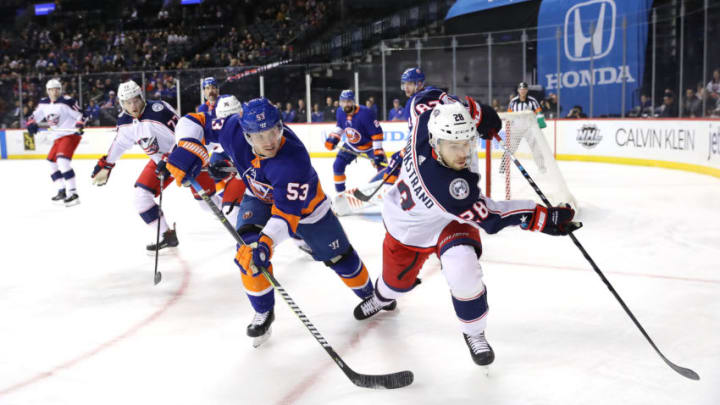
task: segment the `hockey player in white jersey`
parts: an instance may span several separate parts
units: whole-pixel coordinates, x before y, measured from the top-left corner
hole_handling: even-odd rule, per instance
[[[77,192],[75,174],[71,166],[71,161],[75,150],[80,142],[86,120],[83,116],[81,108],[75,99],[66,95],[62,95],[62,83],[56,79],[51,79],[45,84],[48,97],[40,100],[37,107],[27,121],[27,131],[34,136],[39,130],[38,122],[46,121],[49,127],[48,132],[55,140],[47,157],[51,167],[51,177],[59,192],[51,199],[56,202],[63,203],[67,206],[77,205],[80,201]]]
[[[155,201],[161,190],[171,183],[173,178],[165,167],[167,154],[175,147],[175,139],[174,130],[179,118],[174,109],[164,101],[144,100],[141,89],[133,80],[119,84],[118,97],[123,109],[117,120],[117,134],[106,155],[99,159],[92,173],[93,184],[99,186],[105,185],[117,160],[136,143],[143,149],[150,159],[135,183],[135,205],[140,216],[154,233],[157,228],[157,221],[160,221],[160,231],[162,235],[158,249],[175,248],[179,242],[174,228],[170,228],[164,214]],[[214,183],[207,173],[203,172],[197,179],[209,195],[213,195],[215,191]],[[156,243],[146,246],[148,253],[155,253]]]
[[[501,122],[496,112],[488,106],[472,104],[469,111],[464,105],[449,99],[447,104],[439,104],[433,109],[421,114],[406,147],[398,180],[384,197],[383,216],[386,232],[383,244],[383,275],[377,280],[375,294],[357,306],[353,315],[359,320],[368,318],[387,306],[395,304],[395,300],[416,286],[418,273],[426,259],[433,253],[439,257],[444,275],[450,288],[452,302],[465,340],[474,362],[479,365],[488,365],[494,361],[494,352],[485,337],[488,307],[479,259],[482,252],[479,227],[491,235],[508,226],[517,225],[524,229],[555,235],[567,234],[574,212],[570,207],[545,207],[529,200],[494,201],[483,196],[478,185],[479,180],[476,147],[478,135],[487,139],[499,131]]]

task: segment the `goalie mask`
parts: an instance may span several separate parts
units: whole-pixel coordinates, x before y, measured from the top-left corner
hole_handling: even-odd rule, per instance
[[[470,167],[476,152],[477,134],[473,120],[467,110],[462,103],[456,102],[447,104],[438,104],[432,111],[428,122],[429,142],[437,156],[440,163],[445,166],[455,170],[459,170]]]

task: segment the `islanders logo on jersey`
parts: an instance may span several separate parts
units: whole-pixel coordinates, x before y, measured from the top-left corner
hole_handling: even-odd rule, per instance
[[[357,144],[361,141],[362,137],[361,133],[355,129],[351,127],[347,127],[345,130],[345,135],[348,142],[352,144]]]
[[[252,192],[257,198],[266,203],[273,203],[273,192],[272,194],[273,187],[267,184],[258,181],[254,178],[248,175],[246,178],[249,186]]]

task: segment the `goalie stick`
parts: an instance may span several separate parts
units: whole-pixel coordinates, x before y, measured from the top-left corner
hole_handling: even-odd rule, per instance
[[[360,387],[378,389],[382,388],[389,389],[401,388],[409,385],[413,382],[414,376],[410,370],[393,373],[377,375],[360,374],[351,369],[334,350],[324,337],[320,333],[285,290],[275,277],[266,269],[261,267],[260,271],[268,280],[274,288],[278,290],[283,299],[313,336],[345,374],[350,379],[352,383]],[[205,202],[216,216],[239,244],[245,244],[241,237],[225,217],[215,203],[212,202],[202,187],[193,179],[191,184],[195,190]]]
[[[659,349],[622,299],[594,261],[572,232],[580,227],[576,225],[568,234],[568,235],[601,279],[645,338],[656,352],[667,365],[679,374],[689,379],[696,380],[700,379],[699,375],[691,369],[679,366],[670,361]],[[541,199],[546,206],[551,207],[552,205],[512,152],[498,135],[494,137],[507,153],[521,173]]]

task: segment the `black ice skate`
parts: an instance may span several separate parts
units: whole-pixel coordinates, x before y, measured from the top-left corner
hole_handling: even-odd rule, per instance
[[[477,365],[486,366],[490,364],[494,361],[494,351],[488,343],[483,332],[477,335],[472,336],[462,333],[470,351],[473,360]]]
[[[178,247],[179,243],[174,226],[173,229],[169,229],[163,233],[162,238],[159,243],[159,252],[167,251],[171,251],[174,249],[168,249],[171,248]],[[153,243],[146,246],[147,253],[154,256],[156,249],[156,245],[157,244]]]
[[[53,197],[50,199],[55,203],[64,203],[64,200],[67,198],[65,189],[60,189],[57,194]]]
[[[69,207],[80,204],[79,195],[77,194],[73,194],[63,200],[65,207]]]
[[[275,318],[273,308],[269,311],[264,313],[256,313],[252,321],[247,327],[247,335],[253,338],[253,347],[257,348],[265,342],[271,335],[271,325]]]
[[[378,297],[377,291],[370,297],[366,299],[355,307],[353,315],[358,320],[364,320],[376,314],[381,310],[391,311],[395,310],[397,304],[396,300],[388,300]]]

